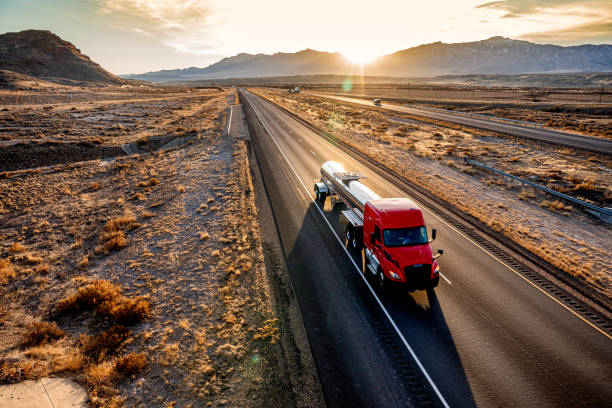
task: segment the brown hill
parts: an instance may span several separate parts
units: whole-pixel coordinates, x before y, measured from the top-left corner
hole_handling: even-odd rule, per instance
[[[8,33],[0,35],[0,69],[13,71],[25,75],[57,81],[66,80],[122,84],[123,80],[105,70],[99,65],[91,60],[72,44],[62,39],[49,31],[33,30],[27,30],[16,33]]]

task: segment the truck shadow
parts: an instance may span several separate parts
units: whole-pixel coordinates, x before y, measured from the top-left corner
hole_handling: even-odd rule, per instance
[[[356,250],[346,242],[344,231],[339,219],[341,204],[332,210],[328,199],[324,208],[314,202],[310,207],[318,206],[323,210],[324,214],[355,264],[359,266],[360,272],[364,279],[359,279],[365,285],[369,285],[385,308],[408,343],[413,349],[434,381],[438,386],[451,406],[472,407],[476,406],[471,389],[458,352],[453,339],[452,333],[447,324],[443,309],[435,289],[409,292],[398,286],[382,292],[375,287],[373,276],[365,268],[363,252]],[[369,289],[362,292],[364,296],[372,296]],[[446,284],[441,280],[440,285]],[[441,387],[439,383],[446,384]],[[316,208],[311,209],[318,212]]]

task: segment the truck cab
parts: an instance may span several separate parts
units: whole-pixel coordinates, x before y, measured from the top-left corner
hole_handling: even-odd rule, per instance
[[[363,225],[363,240],[365,253],[366,269],[376,276],[379,285],[383,288],[389,286],[394,282],[405,284],[412,290],[428,289],[437,286],[439,279],[439,269],[436,257],[441,256],[442,250],[435,257],[430,243],[435,237],[435,230],[432,230],[432,239],[429,240],[422,211],[415,203],[406,198],[388,198],[369,201],[365,203]]]

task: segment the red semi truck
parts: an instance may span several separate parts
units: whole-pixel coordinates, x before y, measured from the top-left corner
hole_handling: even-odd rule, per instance
[[[440,249],[435,256],[430,244],[437,236],[434,228],[429,239],[422,211],[415,203],[406,198],[381,198],[358,180],[365,177],[359,173],[346,171],[341,164],[329,160],[321,166],[321,180],[315,183],[314,189],[318,201],[324,203],[328,195],[333,206],[337,203],[343,203],[347,208],[340,213],[340,220],[345,226],[346,241],[356,250],[364,249],[366,270],[374,276],[378,285],[383,289],[395,282],[404,284],[410,290],[430,289],[436,287],[439,281],[439,269],[437,258],[444,252]]]

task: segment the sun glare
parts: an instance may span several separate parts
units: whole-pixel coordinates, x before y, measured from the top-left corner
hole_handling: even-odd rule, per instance
[[[342,54],[346,59],[355,64],[363,65],[368,63],[379,57],[379,54],[366,49],[356,49],[358,50],[343,51]]]

